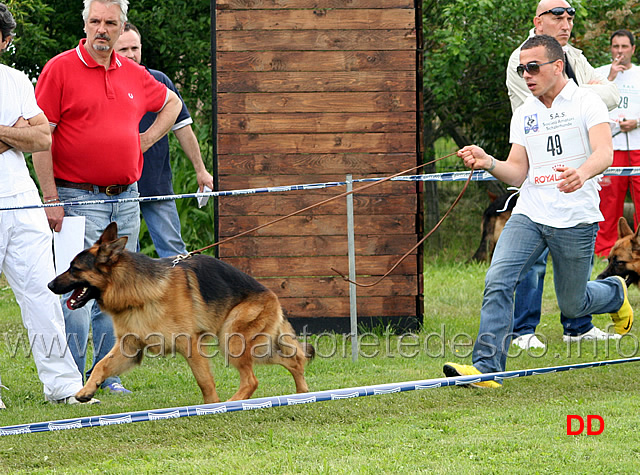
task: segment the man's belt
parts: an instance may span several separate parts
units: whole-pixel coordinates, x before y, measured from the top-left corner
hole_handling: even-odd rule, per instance
[[[101,186],[95,185],[88,183],[77,183],[71,182],[61,179],[56,178],[55,181],[56,186],[67,188],[79,189],[89,191],[94,191],[96,187],[100,193],[103,193],[109,196],[112,196],[120,194],[128,189],[130,185],[115,185]]]

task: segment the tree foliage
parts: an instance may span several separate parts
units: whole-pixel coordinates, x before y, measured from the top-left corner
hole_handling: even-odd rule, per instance
[[[524,41],[533,25],[537,1],[507,2],[488,0],[478,0],[471,2],[464,0],[424,0],[423,5],[425,48],[424,68],[425,112],[436,119],[434,141],[440,136],[451,136],[460,147],[472,142],[487,147],[498,157],[506,157],[509,149],[508,133],[511,111],[505,83],[505,68],[512,51]],[[586,56],[595,67],[610,62],[609,37],[611,32],[620,28],[627,28],[638,34],[640,5],[630,0],[584,0],[571,2],[577,11],[571,44],[584,50]]]
[[[143,61],[148,67],[163,71],[176,83],[193,118],[204,161],[208,169],[212,170],[212,117],[210,0],[167,0],[161,3],[154,0],[138,0],[130,2],[128,17],[141,31],[143,47]],[[17,23],[16,36],[10,50],[0,56],[0,60],[26,73],[35,81],[48,60],[59,53],[75,47],[85,35],[82,16],[83,0],[5,0]],[[201,210],[193,209],[193,203],[178,202],[178,206],[182,217],[183,235],[189,249],[195,249],[210,243],[213,232],[198,232],[189,230],[202,230],[203,220],[212,225],[212,204]],[[192,166],[170,133],[175,190],[179,193],[194,192],[197,187]],[[148,234],[143,233],[142,248],[152,251]],[[180,186],[190,186],[186,190]]]

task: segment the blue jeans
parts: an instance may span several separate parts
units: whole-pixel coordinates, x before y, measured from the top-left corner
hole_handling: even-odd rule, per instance
[[[89,330],[91,324],[94,353],[92,366],[86,373],[87,380],[96,363],[106,356],[116,342],[112,319],[108,314],[103,313],[94,300],[78,310],[71,310],[65,305],[70,293],[63,296],[63,310],[69,348],[81,374],[85,374],[86,358]],[[96,204],[91,205],[65,206],[65,216],[85,216],[85,233],[84,242],[85,248],[92,246],[97,240],[110,222],[116,221],[118,226],[118,237],[128,236],[126,249],[135,253],[140,227],[140,211],[138,202],[130,203]],[[135,198],[139,196],[136,182],[124,192],[116,196],[109,196],[103,193],[99,193],[97,189],[90,191],[58,187],[58,193],[62,202],[91,200]],[[120,382],[120,378],[116,376],[108,378],[102,383],[102,387],[115,382]]]
[[[562,229],[538,224],[521,214],[515,214],[508,220],[496,246],[490,267],[487,272],[479,332],[473,351],[473,365],[483,373],[502,371],[506,368],[506,360],[512,336],[513,324],[514,294],[516,286],[548,247],[552,257],[556,295],[561,312],[570,319],[591,314],[611,313],[619,310],[624,300],[624,290],[618,278],[590,281],[593,253],[598,224],[590,223]]]
[[[181,254],[186,254],[186,247],[181,236],[181,225],[175,202],[171,200],[157,201],[141,202],[140,205],[142,216],[146,223],[151,237],[157,253],[160,258],[171,257]]]
[[[549,252],[547,248],[516,287],[515,296],[513,334],[517,336],[535,333],[541,317],[542,297],[547,264],[547,259]],[[589,331],[594,327],[591,315],[574,318],[568,318],[561,313],[561,321],[565,335],[577,336]]]

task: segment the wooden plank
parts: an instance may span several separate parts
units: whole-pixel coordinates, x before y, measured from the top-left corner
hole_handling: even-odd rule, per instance
[[[217,75],[218,93],[233,92],[323,92],[339,91],[356,92],[381,91],[415,91],[416,85],[416,76],[415,71],[363,71],[313,72],[282,72],[278,71],[248,72],[220,71]]]
[[[282,221],[267,226],[252,233],[253,236],[293,236],[316,235],[346,235],[346,217],[330,215],[310,216],[297,216],[290,217]],[[391,215],[365,216],[355,216],[355,234],[415,234],[415,212],[408,215],[395,214]],[[219,218],[219,232],[221,237],[232,236],[242,232],[272,221],[274,217],[256,216],[225,216]]]
[[[306,298],[286,298],[280,299],[285,315],[291,319],[298,317],[349,317],[350,313],[349,299],[345,297],[323,298]],[[370,297],[358,298],[358,317],[417,316],[416,297],[406,296],[398,296],[394,297]]]
[[[226,93],[218,94],[218,114],[235,113],[291,113],[295,112],[314,113],[353,112],[398,112],[402,111],[413,112],[416,107],[416,94],[412,92],[327,92],[323,93]]]
[[[216,0],[216,6],[217,10],[234,9],[238,10],[245,9],[283,9],[287,8],[296,9],[317,9],[321,8],[328,9],[379,8],[414,8],[414,0],[249,0]]]
[[[292,257],[286,258],[276,257],[254,258],[227,258],[223,260],[255,278],[264,277],[287,277],[298,276],[305,277],[318,276],[335,277],[339,275],[332,268],[348,274],[348,256],[311,256],[309,257]],[[356,261],[357,276],[382,276],[399,260],[400,256],[361,256]],[[417,267],[417,256],[415,254],[409,256],[394,269],[391,275],[415,275]],[[362,277],[362,279],[370,282],[374,279]]]
[[[362,71],[414,71],[416,62],[416,52],[411,50],[389,51],[371,50],[367,51],[275,51],[237,52],[226,52],[216,51],[216,66],[218,71],[313,71],[317,72]]]
[[[341,181],[344,181],[344,175],[356,172],[360,174],[370,174],[379,173],[387,176],[402,170],[408,169],[416,165],[416,153],[392,154],[350,154],[282,154],[278,153],[268,154],[261,153],[246,155],[230,155],[218,154],[218,171],[220,175],[236,174],[240,173],[245,175],[256,174],[286,174],[301,175],[316,172],[331,175],[343,175]],[[325,181],[323,177],[317,176],[321,181]]]
[[[219,216],[232,216],[236,215],[253,216],[277,216],[286,215],[325,200],[326,196],[307,193],[300,195],[270,194],[252,195],[249,200],[246,196],[228,197],[222,197],[219,201]],[[416,213],[418,194],[379,195],[353,194],[354,214],[381,215],[398,213],[399,214],[409,214]],[[305,212],[304,215],[335,215],[346,216],[346,198],[332,201]]]
[[[265,175],[261,176],[243,175],[228,175],[219,177],[219,186],[220,190],[235,190],[299,184],[319,183],[344,181],[344,175],[340,176],[326,175],[319,176],[295,175]],[[360,192],[357,190],[376,182],[358,183],[354,183],[354,189],[356,193],[377,194],[412,194],[416,193],[416,182],[388,182],[378,183]],[[345,187],[333,187],[329,188],[313,190],[313,192],[328,198],[333,195],[339,194],[345,191]],[[290,192],[293,196],[301,196],[308,191],[294,191]],[[376,176],[372,174],[372,178]]]
[[[254,31],[217,31],[217,45],[218,51],[262,51],[266,48],[275,51],[325,51],[329,50],[340,51],[348,50],[352,51],[363,50],[415,50],[416,44],[416,38],[415,31],[403,30],[293,30],[281,31],[258,30]]]
[[[268,150],[277,150],[281,153],[341,153],[348,152],[361,153],[368,152],[389,153],[410,152],[416,150],[416,133],[361,133],[339,134],[335,133],[325,134],[220,134],[218,138],[218,149],[220,153],[258,153]]]
[[[307,134],[320,133],[354,133],[358,132],[373,133],[415,132],[416,124],[416,112],[406,112],[347,113],[306,113],[284,114],[218,114],[218,134],[236,134],[241,133],[260,134],[303,133]]]
[[[268,10],[254,9],[250,10],[221,10],[216,13],[216,27],[217,31],[232,30],[260,30],[264,31],[275,30],[357,30],[361,29],[376,30],[412,30],[415,25],[415,11],[411,9],[320,9],[306,10],[298,9]]]
[[[275,237],[263,236],[258,237],[246,236],[235,239],[219,246],[221,258],[234,257],[297,257],[313,255],[322,256],[347,255],[347,236],[279,236]],[[357,256],[370,255],[403,255],[417,243],[417,236],[412,234],[402,235],[358,235],[355,239],[355,251]]]
[[[259,281],[281,298],[307,297],[311,298],[334,297],[349,297],[349,284],[339,276],[319,278],[315,277],[301,278],[263,278]],[[417,275],[390,275],[375,286],[369,287],[357,287],[357,297],[386,296],[409,296],[416,295],[418,282]]]

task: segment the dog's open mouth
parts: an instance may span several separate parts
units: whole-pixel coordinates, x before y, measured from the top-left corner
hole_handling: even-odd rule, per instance
[[[90,300],[95,297],[96,292],[94,287],[79,287],[74,290],[71,296],[67,300],[66,304],[69,309],[74,310],[82,307]]]

